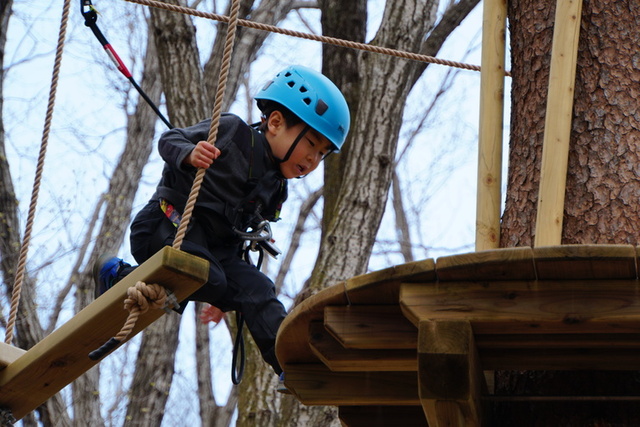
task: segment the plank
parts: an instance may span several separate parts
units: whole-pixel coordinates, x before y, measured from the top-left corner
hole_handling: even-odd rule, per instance
[[[535,237],[535,247],[561,244],[568,158],[572,118],[576,67],[581,18],[582,0],[566,0],[561,2],[557,2],[553,37],[543,144],[540,177],[540,187],[538,200]]]
[[[314,354],[309,345],[308,331],[310,321],[324,321],[324,307],[328,305],[347,305],[348,301],[346,297],[345,283],[342,282],[333,286],[326,288],[306,299],[292,309],[280,326],[276,339],[276,355],[281,366],[288,364],[313,363],[317,362],[317,358]]]
[[[0,341],[0,370],[4,369],[4,368],[24,354],[26,351]]]
[[[572,371],[576,370],[619,371],[640,370],[640,349],[631,349],[627,348],[619,349],[593,348],[551,348],[542,346],[537,348],[521,349],[508,348],[502,349],[493,348],[489,349],[478,349],[483,369],[498,370],[549,370]]]
[[[498,248],[500,241],[500,222],[502,175],[502,157],[505,69],[506,4],[504,0],[484,0],[483,5],[481,72],[480,87],[480,108],[478,154],[478,165],[476,215],[476,251]]]
[[[419,405],[418,386],[415,372],[332,372],[324,365],[318,364],[306,364],[284,365],[285,379],[285,385],[303,404],[308,405],[357,406],[362,405]]]
[[[457,281],[466,280],[473,281],[496,280],[535,280],[537,276],[534,263],[533,250],[529,247],[518,247],[483,251],[458,255],[439,257],[436,262],[436,273],[439,281]]]
[[[543,348],[566,349],[609,349],[613,350],[632,349],[640,350],[640,333],[619,333],[597,334],[549,334],[541,331],[535,334],[500,334],[484,335],[476,333],[475,337],[478,348],[483,349],[494,349],[498,350],[515,349],[530,349]]]
[[[469,323],[464,321],[434,321],[424,320],[419,323],[418,356],[419,395],[429,426],[451,426],[455,425],[480,426],[482,417],[480,394],[486,387],[475,346],[473,332]]]
[[[442,282],[437,285],[402,284],[400,292],[400,304],[405,315],[415,325],[422,319],[435,320],[466,320],[470,322],[476,334],[484,334],[591,333],[603,334],[616,333],[640,333],[640,296],[637,292],[637,280],[565,281],[548,280],[533,283],[502,281],[477,283],[467,282]]]
[[[417,328],[406,319],[397,305],[367,305],[365,306],[326,306],[324,312],[324,325],[328,332],[332,334],[341,345],[348,349],[416,349]]]
[[[99,362],[92,360],[87,355],[118,333],[127,318],[128,312],[123,309],[123,303],[128,288],[140,280],[149,283],[158,283],[171,290],[179,301],[184,300],[204,283],[208,276],[209,265],[207,261],[169,247],[165,247],[108,291],[0,372],[0,406],[10,409],[16,419],[20,419],[96,364]],[[165,313],[162,309],[155,309],[140,316],[129,339]]]
[[[400,282],[422,282],[435,280],[435,261],[432,259],[425,259],[395,266],[350,278],[345,283],[345,291],[350,304],[397,304],[399,289]]]
[[[347,427],[387,427],[391,426],[412,427],[428,427],[424,412],[420,406],[385,406],[340,406],[338,411],[339,417],[343,425]]]
[[[417,371],[417,355],[414,349],[387,350],[387,349],[377,350],[346,349],[326,330],[322,322],[311,322],[309,329],[309,343],[317,358],[332,371]]]
[[[534,248],[533,253],[537,276],[538,280],[573,279],[595,280],[610,279],[633,279],[637,278],[636,263],[636,247],[629,245],[560,245],[562,246],[539,247]]]

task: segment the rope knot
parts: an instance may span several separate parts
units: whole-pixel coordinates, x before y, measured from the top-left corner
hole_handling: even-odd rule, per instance
[[[128,310],[129,314],[124,324],[119,333],[108,341],[98,349],[93,351],[89,354],[89,358],[93,360],[98,360],[121,344],[131,333],[140,315],[145,313],[150,309],[161,309],[165,308],[169,296],[165,288],[157,284],[147,284],[139,280],[135,285],[127,288],[127,296],[124,302],[124,309]]]
[[[135,310],[139,311],[139,314],[143,314],[149,310],[149,308],[162,308],[166,305],[167,295],[165,288],[157,284],[147,284],[141,281],[138,281],[135,286],[129,287],[127,291],[127,297],[124,302],[124,308],[132,313]]]
[[[158,308],[162,309],[166,305],[167,295],[165,288],[157,284],[147,284],[139,280],[135,286],[129,287],[127,291],[127,297],[124,302],[124,308],[129,311],[128,317],[120,332],[114,337],[121,342],[129,336],[135,325],[139,316],[145,313],[151,308]]]

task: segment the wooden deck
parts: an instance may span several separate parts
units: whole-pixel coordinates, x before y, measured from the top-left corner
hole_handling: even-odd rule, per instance
[[[207,261],[169,247],[165,247],[133,272],[55,331],[26,352],[6,344],[0,347],[0,407],[10,409],[15,419],[20,419],[100,361],[89,359],[89,353],[98,348],[119,332],[129,313],[122,307],[128,288],[140,281],[159,284],[172,291],[178,301],[182,301],[200,287],[207,280],[209,265]],[[154,309],[140,315],[133,330],[127,339],[131,338],[165,313],[162,309]]]
[[[497,249],[411,263],[356,277],[321,291],[294,308],[280,328],[276,348],[277,356],[285,371],[285,385],[305,405],[338,405],[341,419],[346,426],[401,425],[405,426],[482,425],[483,402],[496,398],[484,373],[497,369],[534,370],[640,370],[640,283],[638,277],[638,247],[623,245],[565,245],[549,247]]]

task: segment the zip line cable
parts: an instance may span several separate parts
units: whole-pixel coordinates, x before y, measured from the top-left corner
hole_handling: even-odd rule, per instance
[[[115,50],[97,26],[97,18],[98,14],[96,10],[93,6],[90,0],[80,0],[81,6],[81,12],[85,20],[85,26],[89,27],[103,47],[105,51],[120,72],[130,81],[133,86],[158,116],[170,129],[175,128],[164,115],[163,115],[155,104],[148,96],[138,84]]]

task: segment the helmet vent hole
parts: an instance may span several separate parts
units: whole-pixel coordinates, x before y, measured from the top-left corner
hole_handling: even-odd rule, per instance
[[[295,81],[288,81],[287,84],[289,87],[293,88],[295,85]]]
[[[302,93],[304,93],[308,91],[306,88],[307,87],[301,86],[299,90]]]
[[[303,102],[307,105],[310,105],[312,101],[311,100],[311,99],[307,97],[308,98],[303,98]]]
[[[319,99],[316,105],[315,112],[320,116],[322,116],[328,109],[328,105],[321,99]]]

